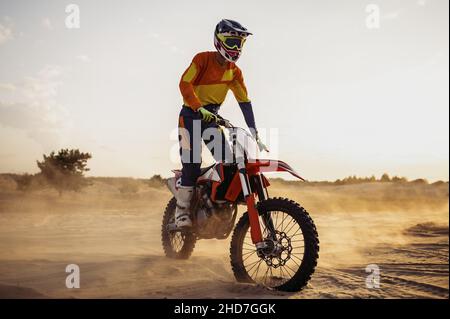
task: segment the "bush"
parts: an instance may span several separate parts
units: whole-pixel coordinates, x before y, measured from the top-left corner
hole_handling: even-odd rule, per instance
[[[154,175],[154,176],[150,178],[150,179],[146,181],[146,184],[151,187],[159,188],[160,187],[164,187],[166,184],[166,179],[163,178],[159,175]]]
[[[17,187],[16,189],[19,191],[26,192],[30,191],[31,189],[34,176],[34,175],[26,173],[21,175],[16,175],[14,179],[16,183]]]
[[[403,177],[394,176],[391,180],[393,182],[406,182],[408,181],[407,178]]]
[[[437,181],[431,184],[431,185],[435,186],[439,186],[448,185],[448,182],[445,182],[441,180]]]
[[[0,174],[0,192],[11,192],[17,190],[18,190],[18,184],[16,180],[17,174]]]
[[[125,195],[136,194],[139,190],[139,184],[137,181],[133,180],[127,180],[126,182],[125,180],[123,185],[119,187],[119,191],[120,193]]]
[[[411,181],[411,183],[420,185],[424,185],[428,184],[428,181],[425,179],[418,179]]]
[[[60,195],[66,190],[79,191],[84,187],[89,185],[89,182],[83,176],[84,172],[90,170],[86,167],[87,163],[87,160],[93,157],[88,153],[83,153],[76,149],[61,149],[58,153],[52,152],[47,156],[43,154],[43,161],[41,162],[37,161],[37,165],[41,171],[39,174],[53,187],[58,191]]]

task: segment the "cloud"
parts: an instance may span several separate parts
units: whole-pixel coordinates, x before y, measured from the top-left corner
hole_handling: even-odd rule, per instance
[[[184,54],[185,50],[179,47],[158,33],[152,32],[153,33],[149,33],[147,37],[153,42],[156,40],[161,45],[159,46],[163,47],[173,53],[180,53]]]
[[[12,39],[13,39],[13,33],[11,28],[0,24],[0,45],[1,45]]]
[[[427,1],[425,0],[418,0],[417,3],[419,6],[425,6]]]
[[[149,37],[153,39],[157,39],[160,38],[160,34],[155,32],[151,33],[150,33]]]
[[[41,23],[43,27],[47,29],[48,30],[52,30],[53,28],[53,26],[50,19],[47,17],[43,19],[42,19]]]
[[[40,102],[48,102],[52,100],[56,97],[58,88],[62,83],[59,79],[62,73],[62,68],[58,66],[50,65],[46,66],[34,76],[28,76],[23,79],[18,86],[22,91],[24,96],[33,101]]]
[[[60,125],[56,120],[57,118],[52,110],[47,109],[41,105],[35,105],[27,103],[9,103],[0,101],[0,125],[24,131],[29,138],[35,141],[39,144],[46,150],[50,150],[59,144],[59,133]]]
[[[89,56],[85,55],[79,55],[75,58],[78,60],[82,62],[87,63],[91,62],[91,58]]]
[[[59,132],[67,117],[65,109],[55,101],[58,92],[58,88],[62,85],[61,77],[62,73],[62,69],[57,66],[47,66],[35,75],[26,77],[21,81],[17,83],[0,83],[0,125],[24,131],[29,137],[37,142],[47,150],[54,148],[58,144],[59,138]]]
[[[388,20],[392,20],[396,19],[400,16],[400,12],[398,11],[392,11],[394,12],[389,12],[383,15],[382,14],[382,19]]]
[[[179,51],[181,50],[177,47],[178,46],[173,45],[171,47],[170,45],[170,50],[175,53]]]
[[[15,91],[17,88],[14,84],[10,83],[0,83],[0,90],[13,91]]]

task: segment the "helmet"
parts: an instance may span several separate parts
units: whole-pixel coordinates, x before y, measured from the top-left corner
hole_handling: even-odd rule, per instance
[[[252,34],[244,27],[239,23],[235,21],[227,19],[222,19],[216,26],[214,36],[214,44],[218,52],[228,61],[232,62],[236,62],[240,57],[242,48],[245,42],[247,36]]]

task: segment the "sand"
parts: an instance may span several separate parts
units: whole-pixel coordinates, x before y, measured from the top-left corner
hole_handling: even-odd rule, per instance
[[[45,190],[24,194],[7,187],[0,191],[0,298],[449,298],[448,184],[438,186],[405,184],[379,183],[339,186],[304,186],[276,183],[271,187],[271,195],[290,197],[302,204],[310,213],[317,225],[320,241],[320,254],[318,266],[308,286],[302,292],[288,293],[272,291],[256,285],[237,283],[232,275],[229,259],[229,240],[200,240],[190,260],[174,260],[164,257],[160,241],[161,218],[165,205],[171,196],[165,188],[154,188],[141,185],[136,193],[122,194],[106,181],[98,181],[80,193],[67,193],[60,197],[53,191]],[[77,264],[81,269],[80,289],[68,289],[65,285],[66,275],[65,269],[68,264]],[[367,288],[365,267],[374,263],[380,268],[380,288]]]

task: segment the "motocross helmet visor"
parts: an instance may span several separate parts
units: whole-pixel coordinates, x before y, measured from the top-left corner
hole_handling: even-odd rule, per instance
[[[241,50],[242,47],[245,42],[245,38],[241,37],[233,36],[223,36],[223,43],[226,48],[232,50]]]

